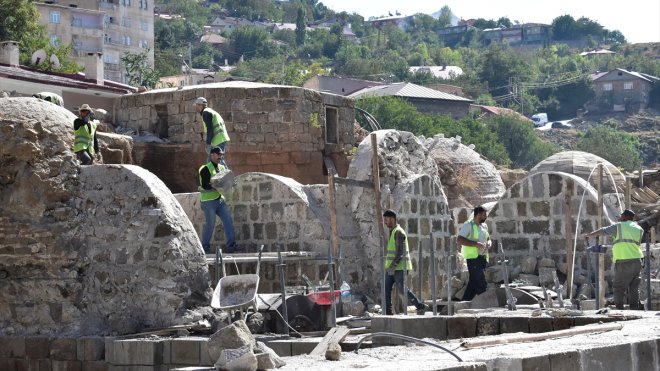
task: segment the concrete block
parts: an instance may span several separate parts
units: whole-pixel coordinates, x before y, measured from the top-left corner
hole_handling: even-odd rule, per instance
[[[50,371],[52,367],[51,366],[51,360],[49,359],[31,359],[30,358],[29,363],[30,370],[39,371]],[[0,369],[4,369],[1,364],[0,365]]]
[[[550,363],[551,370],[556,371],[582,370],[581,366],[580,353],[577,351],[570,351],[568,352],[563,352],[551,354],[549,355]]]
[[[477,318],[473,316],[454,316],[452,317],[447,317],[447,339],[454,339],[472,337],[476,337],[477,322]]]
[[[572,317],[557,317],[553,318],[553,329],[554,331],[566,329],[573,327],[574,323]]]
[[[291,346],[291,355],[293,356],[305,354],[309,354],[318,344],[318,342],[310,342],[292,341]]]
[[[95,361],[104,360],[105,356],[105,343],[103,338],[97,337],[85,337],[77,339],[77,354],[78,360],[87,361]]]
[[[658,354],[658,349],[655,340],[651,340],[647,341],[644,341],[631,344],[631,350],[633,355],[634,353],[631,369],[636,369],[641,371],[652,370],[656,370],[660,369],[660,360],[657,360],[654,354]]]
[[[276,340],[272,341],[263,341],[269,348],[273,349],[278,356],[284,357],[291,356],[291,342],[283,340]],[[373,327],[373,321],[372,324]]]
[[[27,358],[32,359],[44,359],[49,358],[50,350],[50,338],[46,337],[26,337],[25,340],[26,352]]]
[[[631,344],[620,344],[596,348],[585,349],[580,350],[581,366],[582,366],[581,371],[619,370],[632,370],[632,363]]]
[[[108,365],[105,361],[83,361],[82,364],[82,371],[107,371],[109,366]]]
[[[500,320],[500,327],[501,333],[514,333],[519,332],[528,333],[529,331],[528,317],[502,317]]]
[[[82,365],[81,361],[75,360],[51,360],[51,371],[82,371]]]
[[[0,337],[0,358],[23,358],[26,354],[26,338],[19,336],[8,336],[6,337]]]
[[[171,364],[171,339],[167,339],[162,341],[162,345],[163,349],[161,354],[161,358],[159,362],[160,364],[167,365]]]
[[[49,352],[51,360],[77,360],[77,346],[76,339],[70,338],[53,338],[50,344],[50,348]]]
[[[15,368],[14,363],[14,359],[1,357],[0,360],[0,370],[12,370]],[[51,370],[50,369],[50,367],[49,367],[47,371]]]
[[[597,323],[602,321],[603,323],[606,318],[607,317],[594,315],[592,316],[584,316],[574,317],[573,320],[574,326],[583,326],[585,325]]]
[[[112,361],[107,361],[112,365],[157,365],[162,358],[162,342],[158,341],[151,341],[143,339],[129,339],[127,340],[115,340],[113,343],[113,348]],[[108,348],[106,342],[106,352]]]
[[[522,359],[522,371],[551,371],[550,360],[549,356],[543,355],[544,356],[527,357]]]
[[[491,335],[495,335],[500,334],[500,317],[479,317],[477,320],[477,330],[476,335],[478,336]]]
[[[171,352],[170,364],[181,365],[188,365],[195,366],[200,364],[200,343],[206,339],[190,337],[192,338],[178,338],[170,340]]]
[[[200,343],[200,362],[199,364],[203,366],[213,366],[217,360],[213,360],[211,357],[209,352],[208,341],[203,341],[201,342]]]
[[[531,317],[528,319],[529,333],[540,333],[553,331],[553,317]]]

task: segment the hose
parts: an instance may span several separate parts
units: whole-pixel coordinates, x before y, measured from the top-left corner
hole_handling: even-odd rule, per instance
[[[460,362],[464,362],[461,358],[453,352],[446,348],[436,343],[412,337],[393,333],[385,332],[378,332],[376,333],[368,334],[358,341],[356,346],[355,353],[357,354],[362,342],[368,339],[375,337],[391,337],[409,341],[412,342],[427,345],[438,348],[450,354],[456,358]]]

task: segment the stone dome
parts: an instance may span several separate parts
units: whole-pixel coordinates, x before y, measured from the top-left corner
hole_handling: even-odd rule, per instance
[[[440,134],[426,140],[425,145],[438,168],[438,174],[449,203],[450,208],[461,207],[473,207],[498,200],[506,189],[499,172],[494,165],[468,146],[461,144],[460,138],[445,138]]]
[[[624,187],[626,182],[625,177],[618,168],[606,160],[596,155],[587,152],[577,151],[564,151],[555,154],[540,162],[530,170],[529,175],[541,172],[556,171],[575,175],[585,180],[589,180],[590,184],[597,189],[598,176],[597,169],[598,163],[602,163],[604,167],[603,188],[603,193],[615,193],[615,188],[612,183],[612,178],[617,186]]]

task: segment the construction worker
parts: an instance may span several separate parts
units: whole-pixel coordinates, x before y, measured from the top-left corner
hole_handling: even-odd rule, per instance
[[[621,213],[619,222],[607,227],[595,230],[585,235],[586,238],[602,235],[614,235],[613,240],[612,255],[615,266],[614,291],[614,300],[617,309],[624,309],[624,295],[627,288],[628,291],[628,300],[630,305],[630,309],[640,309],[639,296],[640,273],[642,266],[641,259],[644,257],[640,247],[643,234],[643,230],[637,223],[633,221],[635,214],[632,210],[626,209]]]
[[[226,168],[228,168],[224,159],[224,155],[227,150],[227,146],[230,139],[227,133],[224,121],[219,113],[208,107],[208,101],[203,97],[196,98],[195,106],[196,110],[202,117],[203,132],[200,135],[202,141],[204,141],[204,132],[206,135],[206,147],[210,162],[210,149],[214,147],[218,147],[224,152],[219,162]]]
[[[399,292],[403,292],[403,270],[412,271],[413,267],[410,258],[407,235],[403,228],[397,222],[397,214],[392,210],[386,210],[383,215],[384,224],[390,229],[389,238],[387,248],[387,254],[385,258],[385,263],[386,274],[385,287],[386,315],[392,315],[392,289],[395,283]],[[406,294],[408,299],[417,309],[417,314],[423,315],[426,310],[426,305],[420,302],[409,288]]]
[[[214,232],[216,215],[220,217],[224,228],[226,240],[226,247],[225,252],[236,252],[235,237],[235,232],[231,216],[223,195],[210,184],[211,178],[216,174],[224,170],[224,166],[219,163],[224,151],[219,147],[213,147],[210,151],[210,161],[199,168],[200,196],[200,202],[205,218],[201,239],[203,248],[205,253],[211,253],[210,242]]]
[[[47,101],[57,105],[61,107],[63,107],[63,101],[62,97],[57,94],[49,92],[40,92],[42,93],[33,94],[33,97]]]
[[[79,109],[79,118],[74,119],[74,152],[83,165],[92,165],[95,154],[96,154],[97,159],[100,160],[100,153],[98,149],[98,143],[96,134],[98,121],[92,119],[91,110],[90,106],[87,104],[83,104]]]
[[[490,238],[487,225],[485,224],[488,214],[485,208],[478,206],[473,210],[473,218],[462,225],[457,236],[457,244],[462,247],[462,255],[466,259],[469,275],[468,283],[462,299],[464,301],[470,301],[476,296],[486,291],[487,287],[487,283],[485,277],[485,271],[489,258],[488,250],[492,244]]]

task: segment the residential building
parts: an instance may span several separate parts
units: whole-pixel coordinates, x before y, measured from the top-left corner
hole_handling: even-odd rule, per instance
[[[392,15],[390,14],[389,16],[380,18],[370,19],[365,22],[369,23],[372,27],[379,28],[389,25],[392,26],[396,26],[400,28],[405,30],[407,27],[409,19],[411,21],[413,16]]]
[[[153,67],[154,59],[154,27],[153,5],[150,0],[67,0],[66,5],[62,5],[59,0],[47,0],[42,3],[34,3],[41,14],[40,21],[45,25],[52,44],[74,45],[73,59],[82,65],[88,52],[102,52],[104,65],[103,74],[105,79],[123,83],[127,82],[126,72],[121,62],[121,57],[126,53],[138,53],[147,52],[149,65]]]
[[[586,108],[591,111],[618,112],[623,111],[634,112],[642,108],[648,107],[651,97],[651,91],[656,85],[660,83],[660,78],[646,74],[633,71],[626,69],[618,68],[611,71],[592,75],[592,79],[596,93],[596,97],[586,104]]]
[[[409,71],[414,74],[419,73],[429,73],[436,78],[447,80],[452,80],[457,77],[463,74],[462,68],[457,66],[410,66]]]
[[[80,106],[85,103],[95,108],[102,108],[113,113],[115,99],[126,94],[134,93],[137,89],[117,82],[103,80],[103,64],[100,53],[88,53],[85,57],[85,74],[64,74],[37,70],[19,65],[19,53],[18,44],[14,42],[0,42],[0,89],[6,91],[23,96],[29,96],[42,92],[50,92],[60,95],[63,99],[65,108],[74,111]]]
[[[468,115],[472,100],[410,83],[402,82],[387,85],[370,87],[362,89],[348,96],[355,99],[376,96],[393,96],[401,98],[407,101],[416,107],[419,112],[430,114],[450,115],[457,120]]]
[[[215,20],[211,23],[210,28],[211,31],[218,34],[223,32],[227,34],[231,33],[236,29],[243,26],[257,26],[257,24],[246,19],[226,16],[215,17]]]

